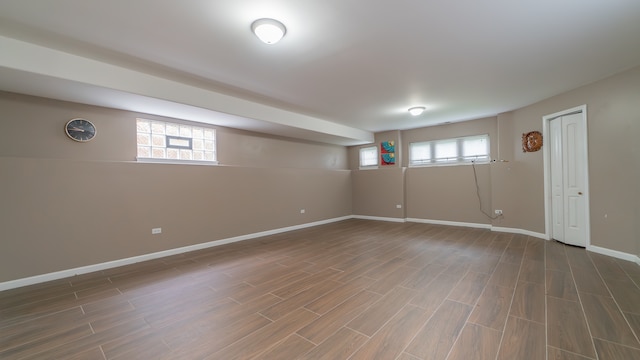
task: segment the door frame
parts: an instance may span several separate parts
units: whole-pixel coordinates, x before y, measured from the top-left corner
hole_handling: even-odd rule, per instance
[[[585,189],[584,193],[585,213],[585,231],[586,241],[585,243],[587,248],[591,245],[590,226],[590,196],[588,158],[588,139],[587,116],[587,104],[579,106],[548,115],[542,117],[543,125],[543,139],[549,139],[550,121],[559,117],[576,113],[582,113],[581,119],[583,127],[583,147],[585,164],[584,165],[584,183]],[[545,238],[550,241],[553,237],[552,228],[552,214],[551,203],[552,199],[551,182],[551,154],[548,146],[543,146],[544,176],[544,197],[545,219]]]

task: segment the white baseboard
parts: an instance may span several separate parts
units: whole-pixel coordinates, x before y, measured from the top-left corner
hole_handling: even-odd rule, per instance
[[[406,219],[402,218],[379,217],[374,216],[356,215],[354,215],[350,217],[356,219],[371,220],[380,221],[395,222],[402,223],[406,222]]]
[[[459,222],[451,221],[437,220],[425,219],[411,218],[407,218],[406,221],[409,222],[421,223],[452,226],[466,227],[486,229],[492,229],[490,224],[473,223]]]
[[[589,251],[613,257],[624,260],[635,262],[640,265],[640,257],[632,254],[627,253],[609,249],[593,245],[589,245],[585,248]]]
[[[491,229],[492,231],[509,233],[520,234],[534,237],[546,240],[550,240],[550,238],[545,234],[531,231],[522,229],[512,228],[502,227],[498,227],[492,226]]]
[[[335,218],[308,223],[282,228],[255,233],[188,246],[157,252],[91,265],[49,273],[0,283],[0,291],[31,285],[35,284],[74,276],[117,267],[154,259],[170,256],[227,244],[280,233],[321,225],[353,218],[352,216],[346,216]]]

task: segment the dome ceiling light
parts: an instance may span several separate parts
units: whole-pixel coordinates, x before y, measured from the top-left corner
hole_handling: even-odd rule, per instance
[[[262,41],[267,44],[274,44],[278,42],[286,33],[286,29],[284,25],[280,22],[276,20],[267,18],[263,18],[257,20],[252,23],[251,28],[255,35]]]
[[[413,116],[418,116],[422,114],[426,109],[424,106],[415,106],[417,107],[412,107],[408,109],[409,113]]]

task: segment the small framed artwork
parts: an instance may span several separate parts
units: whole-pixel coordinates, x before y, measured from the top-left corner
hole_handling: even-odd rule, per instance
[[[380,150],[381,158],[381,165],[395,165],[395,145],[394,141],[384,141],[382,142],[381,143],[381,152]]]

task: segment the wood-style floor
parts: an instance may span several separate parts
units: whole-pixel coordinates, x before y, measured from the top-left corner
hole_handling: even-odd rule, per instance
[[[640,359],[640,269],[639,265],[537,238],[472,229],[410,223],[402,224],[360,220],[346,221],[300,230],[18,289],[0,292],[0,359],[392,359],[409,360],[424,359],[459,360],[482,359],[625,360]]]

